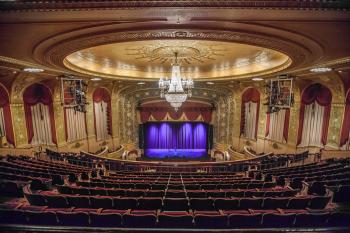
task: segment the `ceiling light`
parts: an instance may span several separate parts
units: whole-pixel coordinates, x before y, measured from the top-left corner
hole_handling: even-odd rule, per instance
[[[96,78],[91,78],[91,81],[100,81],[102,79],[98,77],[94,77]]]
[[[22,71],[33,73],[39,73],[44,71],[44,69],[32,67],[27,67],[22,69],[24,70]]]
[[[160,95],[161,98],[165,98],[167,102],[169,102],[172,107],[174,107],[174,108],[176,112],[187,99],[187,97],[191,97],[192,95],[193,82],[192,78],[187,78],[181,77],[181,72],[180,74],[181,69],[179,64],[178,63],[178,52],[175,52],[175,61],[171,68],[171,78],[169,81],[166,77],[165,80],[161,77],[159,81]]]
[[[311,72],[317,73],[321,73],[331,71],[332,69],[328,67],[318,67],[310,69]]]
[[[215,84],[214,83],[209,81],[207,82],[206,83],[206,84],[211,85]]]
[[[254,81],[262,81],[264,79],[259,77],[255,77],[251,79]]]
[[[137,85],[144,85],[146,83],[144,82],[138,82]]]

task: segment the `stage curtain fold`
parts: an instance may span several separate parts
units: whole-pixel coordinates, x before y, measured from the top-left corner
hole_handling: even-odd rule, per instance
[[[13,129],[12,123],[12,119],[10,106],[8,93],[6,92],[5,88],[0,85],[0,107],[2,114],[0,121],[2,121],[2,126],[0,126],[2,129],[4,135],[1,136],[4,136],[5,136],[8,143],[14,146],[15,144]]]
[[[155,122],[151,123],[147,123],[146,127],[145,142],[145,149],[205,149],[207,145],[207,125],[203,123],[197,122],[174,123],[166,122],[162,122],[158,123]]]
[[[260,102],[260,94],[258,90],[254,88],[249,88],[242,94],[241,116],[240,130],[241,135],[243,135],[248,138],[255,139],[256,139],[257,136],[259,112]]]
[[[139,108],[140,114],[141,122],[147,122],[151,118],[157,121],[162,121],[168,116],[170,120],[177,120],[184,121],[184,119],[191,121],[197,121],[199,118],[206,123],[210,123],[212,119],[212,107],[207,104],[189,102],[185,102],[181,108],[177,112],[171,107],[170,107],[168,103],[160,102],[161,103],[147,104]]]
[[[345,101],[345,110],[343,123],[341,135],[340,144],[341,147],[345,145],[350,140],[349,136],[350,138],[350,91],[348,91],[347,97]]]
[[[28,139],[28,143],[33,144],[31,143],[37,144],[43,141],[47,142],[48,144],[57,143],[55,124],[53,106],[52,94],[48,88],[41,84],[34,84],[26,88],[23,95],[25,113]],[[48,132],[42,132],[42,129],[34,128],[35,127],[41,127],[45,126],[44,128]],[[45,135],[48,137],[44,140],[41,140],[41,136]],[[39,135],[36,135],[36,133],[44,133]],[[48,122],[50,123],[49,125],[44,125]],[[33,141],[34,136],[37,140]]]
[[[300,111],[299,119],[298,140],[298,146],[316,146],[320,147],[326,144],[327,140],[328,128],[329,124],[330,112],[332,99],[332,95],[329,89],[321,84],[317,83],[311,85],[305,89],[302,95]]]

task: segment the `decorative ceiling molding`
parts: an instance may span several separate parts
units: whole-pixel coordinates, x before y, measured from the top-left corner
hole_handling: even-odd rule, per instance
[[[44,65],[55,67],[57,69],[63,69],[67,72],[72,72],[64,66],[64,58],[73,52],[103,44],[107,44],[130,41],[151,40],[176,39],[187,40],[185,39],[198,40],[203,40],[229,42],[239,43],[258,46],[275,50],[283,53],[287,55],[291,58],[292,62],[288,69],[296,68],[309,62],[322,55],[322,47],[313,41],[307,38],[303,38],[305,43],[302,45],[287,38],[283,38],[283,31],[281,31],[281,37],[271,36],[254,32],[210,30],[206,29],[161,29],[153,30],[119,31],[115,30],[107,31],[101,31],[97,27],[94,33],[86,34],[83,31],[79,32],[70,32],[65,35],[61,34],[57,38],[53,37],[40,43],[34,50],[34,58]],[[270,70],[263,72],[246,76],[238,77],[241,78],[250,77],[256,75],[265,75],[285,69],[289,64],[284,65],[286,66],[281,66],[274,70]],[[79,70],[82,74],[95,75],[88,72]],[[284,32],[286,36],[290,36],[291,32]],[[130,77],[117,77],[121,79],[130,79]],[[305,47],[308,43],[310,47]]]
[[[165,8],[174,7],[189,8],[196,7],[206,8],[210,7],[221,8],[234,8],[265,9],[283,9],[302,10],[306,9],[319,10],[340,10],[349,9],[349,4],[344,1],[314,1],[310,0],[298,1],[283,1],[239,0],[241,1],[233,0],[218,0],[214,1],[192,0],[152,0],[132,1],[118,0],[116,1],[29,1],[7,1],[2,3],[0,9],[2,11],[22,11],[26,12],[31,11],[69,11],[104,10],[124,8],[141,8],[160,7]]]

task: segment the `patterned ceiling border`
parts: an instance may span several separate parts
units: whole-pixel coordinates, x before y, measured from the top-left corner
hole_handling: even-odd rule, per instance
[[[51,38],[47,41],[44,41],[34,48],[34,56],[37,61],[45,65],[52,66],[59,69],[69,70],[64,65],[64,58],[73,52],[83,49],[103,44],[131,41],[153,40],[166,39],[181,39],[202,40],[221,41],[248,44],[272,49],[283,53],[291,57],[292,63],[288,68],[295,68],[305,63],[307,58],[312,60],[315,55],[320,56],[323,52],[322,48],[312,41],[314,48],[317,47],[315,52],[304,46],[288,40],[284,38],[273,37],[265,35],[234,31],[205,30],[191,29],[160,29],[156,30],[128,31],[110,31],[99,34],[99,33],[82,36],[64,40],[54,44],[55,38]],[[124,77],[117,77],[122,79]],[[287,67],[281,67],[284,69]]]
[[[280,10],[282,9],[303,10],[307,9],[318,10],[336,10],[341,11],[350,9],[350,4],[346,1],[334,0],[336,1],[316,1],[312,0],[294,1],[277,1],[245,0],[218,0],[214,1],[200,0],[153,0],[131,1],[120,0],[114,1],[103,1],[98,1],[6,1],[1,3],[0,7],[0,11],[14,11],[18,12],[43,11],[76,11],[122,9],[145,8],[156,7],[169,8],[173,7],[186,8],[192,8],[196,7],[207,8],[211,7],[216,8],[241,9],[276,9]]]

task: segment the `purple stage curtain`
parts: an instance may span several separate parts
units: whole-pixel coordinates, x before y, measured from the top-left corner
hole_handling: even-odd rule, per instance
[[[148,149],[206,149],[207,143],[207,125],[203,123],[197,122],[174,123],[166,122],[150,123],[146,124],[146,129],[145,148]]]

